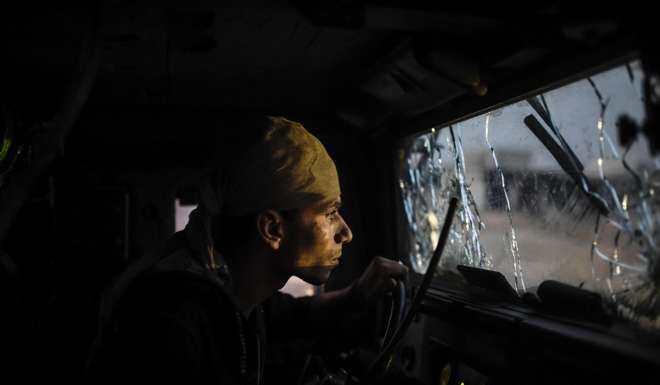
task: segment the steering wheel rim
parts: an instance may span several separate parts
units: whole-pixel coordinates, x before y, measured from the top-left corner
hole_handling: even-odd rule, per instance
[[[403,280],[398,280],[397,285],[389,296],[389,305],[388,320],[383,334],[381,338],[379,338],[379,352],[383,350],[389,343],[393,337],[395,332],[401,323],[404,317],[406,308],[406,286]]]

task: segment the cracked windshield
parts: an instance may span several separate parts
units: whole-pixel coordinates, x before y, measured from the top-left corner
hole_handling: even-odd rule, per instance
[[[462,264],[501,272],[518,293],[531,292],[544,280],[555,280],[600,293],[617,313],[646,327],[660,329],[659,307],[657,301],[660,273],[657,247],[660,201],[656,195],[660,182],[659,159],[651,156],[646,137],[638,134],[632,141],[627,139],[623,120],[641,123],[644,119],[642,83],[643,74],[639,62],[635,61],[450,126],[439,126],[405,140],[399,153],[398,183],[401,201],[400,220],[405,235],[402,240],[403,253],[417,272],[425,272],[437,241],[450,196],[457,196],[461,202],[438,273],[446,274]]]

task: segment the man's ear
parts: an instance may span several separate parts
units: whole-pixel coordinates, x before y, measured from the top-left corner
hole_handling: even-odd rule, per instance
[[[260,212],[257,216],[257,227],[261,240],[274,250],[278,250],[281,246],[284,231],[283,222],[283,218],[280,213],[270,209]]]

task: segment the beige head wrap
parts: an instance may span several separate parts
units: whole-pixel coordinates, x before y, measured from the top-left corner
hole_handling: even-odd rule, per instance
[[[338,197],[340,193],[339,181],[335,165],[320,141],[306,130],[301,124],[281,117],[268,117],[269,125],[262,137],[220,174],[213,183],[213,195],[202,200],[214,214],[221,211],[224,215],[242,215],[269,208],[279,210],[300,208],[313,203]]]

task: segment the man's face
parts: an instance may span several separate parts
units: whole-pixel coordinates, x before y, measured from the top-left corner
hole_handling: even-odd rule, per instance
[[[319,285],[325,283],[333,269],[338,265],[343,246],[352,240],[352,232],[338,211],[341,205],[340,197],[327,201],[300,209],[295,217],[287,221],[285,241],[283,243],[283,251],[292,258],[292,274],[312,284]]]

